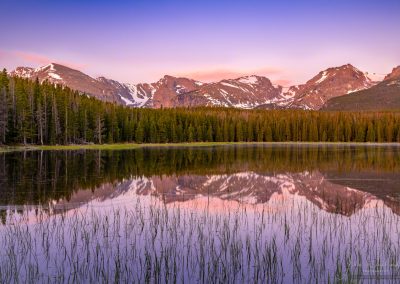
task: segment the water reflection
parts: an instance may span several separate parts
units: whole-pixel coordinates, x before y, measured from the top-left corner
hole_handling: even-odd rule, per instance
[[[398,256],[400,252],[400,149],[396,147],[310,146],[283,145],[279,146],[147,149],[127,151],[89,151],[9,153],[0,156],[0,204],[1,208],[0,245],[4,250],[0,251],[0,283],[22,282],[111,282],[264,283],[325,283],[342,282],[357,283],[366,279],[396,281],[400,276]]]
[[[0,155],[0,203],[3,209],[21,205],[38,205],[58,208],[62,206],[73,208],[83,205],[93,199],[108,200],[128,191],[135,194],[156,196],[165,203],[182,202],[205,196],[251,204],[266,203],[272,198],[294,195],[302,196],[325,211],[349,216],[362,208],[381,202],[400,215],[400,152],[397,146],[330,146],[282,145],[280,146],[246,146],[203,148],[162,148],[140,149],[129,151],[102,151],[24,152],[4,154]]]

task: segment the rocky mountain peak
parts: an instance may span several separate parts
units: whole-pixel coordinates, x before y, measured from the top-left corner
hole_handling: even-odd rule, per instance
[[[295,93],[291,107],[308,109],[319,109],[331,98],[351,93],[371,87],[373,84],[369,77],[364,73],[350,64],[347,64],[342,66],[330,68],[320,72],[314,77],[308,81],[303,85],[298,86],[298,90],[291,90],[296,92]]]
[[[320,84],[325,84],[334,82],[338,80],[344,80],[353,81],[360,80],[366,83],[371,81],[366,74],[361,71],[350,64],[347,64],[342,66],[338,67],[329,68],[323,71],[319,72],[317,76],[313,77],[312,79],[307,82],[307,84],[313,83]]]
[[[174,81],[178,78],[177,77],[170,75],[164,75],[162,79],[159,81],[168,81],[166,82],[170,81]]]
[[[9,74],[12,76],[17,76],[23,78],[31,78],[33,71],[34,73],[34,68],[28,67],[18,67]]]
[[[66,86],[104,101],[115,102],[134,107],[148,107],[152,108],[167,107],[216,106],[243,108],[271,108],[275,109],[290,108],[297,108],[318,110],[330,99],[368,89],[375,85],[366,74],[350,64],[329,68],[320,72],[304,84],[284,88],[278,85],[274,85],[268,78],[256,75],[250,75],[232,79],[225,79],[218,82],[208,83],[203,83],[187,78],[165,75],[158,81],[154,83],[126,84],[101,76],[97,78],[93,78],[77,70],[55,63],[51,63],[34,69],[29,67],[18,67],[9,75],[32,79],[38,78],[41,83],[46,80],[52,83]],[[400,78],[400,65],[387,75],[382,83],[389,84],[399,84],[394,79]]]
[[[386,76],[385,76],[384,80],[389,80],[400,79],[400,66],[396,66],[398,67],[393,68],[392,72]]]

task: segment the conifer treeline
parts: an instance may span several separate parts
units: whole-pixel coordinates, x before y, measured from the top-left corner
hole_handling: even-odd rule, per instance
[[[333,146],[305,147],[299,145],[283,145],[275,147],[235,147],[199,148],[181,147],[159,148],[139,148],[127,151],[35,151],[6,153],[0,154],[0,164],[8,167],[0,166],[0,205],[15,204],[31,204],[45,203],[63,198],[69,199],[74,192],[84,189],[94,190],[107,183],[116,183],[135,178],[169,176],[204,175],[223,175],[244,172],[255,172],[266,175],[270,175],[319,171],[323,174],[336,173],[347,176],[355,172],[359,175],[361,171],[364,177],[386,174],[400,173],[400,149],[396,147],[349,147]],[[397,199],[397,191],[390,191],[390,184],[385,189],[385,196],[392,196]],[[391,188],[396,188],[394,183]]]
[[[219,108],[173,109],[136,109],[103,102],[80,94],[66,87],[56,86],[46,82],[42,83],[25,79],[8,76],[5,69],[0,76],[0,144],[63,144],[132,142],[143,143],[207,142],[270,141],[321,141],[344,142],[400,142],[400,113],[382,112],[325,112],[292,110],[280,111],[246,110]]]

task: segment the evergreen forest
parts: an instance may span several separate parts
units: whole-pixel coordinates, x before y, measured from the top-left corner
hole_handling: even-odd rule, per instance
[[[217,142],[281,142],[285,141],[358,142],[400,142],[400,112],[342,112],[287,110],[249,110],[213,107],[157,109],[132,108],[101,101],[63,86],[15,77],[10,77],[5,69],[0,73],[0,145],[30,144],[39,145],[96,144],[130,142],[141,143]]]

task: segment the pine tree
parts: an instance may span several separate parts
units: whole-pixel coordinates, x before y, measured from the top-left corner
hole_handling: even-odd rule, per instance
[[[213,136],[213,132],[211,123],[208,127],[206,137],[206,141],[208,142],[212,142],[214,141]]]
[[[103,142],[104,130],[105,132],[104,123],[104,119],[100,116],[102,115],[98,114],[95,121],[95,131],[94,129],[95,140],[98,144],[102,144]]]
[[[307,136],[308,130],[307,123],[304,119],[303,121],[301,131],[301,141],[308,141],[308,134]]]
[[[194,129],[192,125],[190,125],[188,129],[188,142],[194,142],[195,140]]]
[[[272,142],[273,140],[272,134],[272,130],[269,124],[266,128],[265,132],[264,133],[265,136],[264,141],[267,142]]]
[[[143,143],[144,141],[144,137],[145,139],[144,135],[145,134],[144,132],[144,127],[143,122],[144,121],[140,120],[137,126],[137,128],[135,134],[135,139],[136,143]]]
[[[65,87],[58,87],[46,82],[32,81],[15,77],[9,77],[4,70],[0,75],[0,143],[53,144],[82,143],[92,142],[97,143],[134,141],[139,143],[213,141],[353,141],[388,142],[400,140],[400,113],[392,112],[368,112],[352,113],[303,111],[299,110],[281,111],[275,110],[269,111],[216,108],[174,109],[135,109],[102,102],[82,95]]]
[[[50,143],[53,144],[60,144],[61,127],[58,108],[55,96],[53,92],[51,100],[51,113],[50,117],[51,121],[50,122]]]
[[[376,138],[375,133],[375,129],[373,124],[371,123],[373,122],[369,122],[368,125],[366,137],[366,142],[375,142]]]
[[[289,141],[293,140],[290,138],[292,137],[291,132],[289,121],[285,121],[285,129],[284,139],[285,141]]]
[[[236,136],[235,140],[233,141],[239,142],[243,141],[243,130],[241,121],[237,121],[236,124],[235,132]]]
[[[397,133],[396,142],[400,143],[400,124],[399,122],[397,129]]]
[[[8,121],[8,102],[7,95],[8,91],[9,83],[8,75],[6,69],[3,69],[3,70],[0,75],[0,144],[6,144],[7,133]]]
[[[314,142],[318,141],[318,128],[316,123],[314,119],[311,122],[309,130],[309,136],[308,141],[312,141]]]
[[[365,132],[365,128],[363,124],[361,124],[357,127],[355,140],[357,142],[365,142],[365,136],[366,136]]]
[[[0,89],[0,144],[6,144],[7,131],[8,119],[8,108],[7,97],[6,86],[2,86]]]

